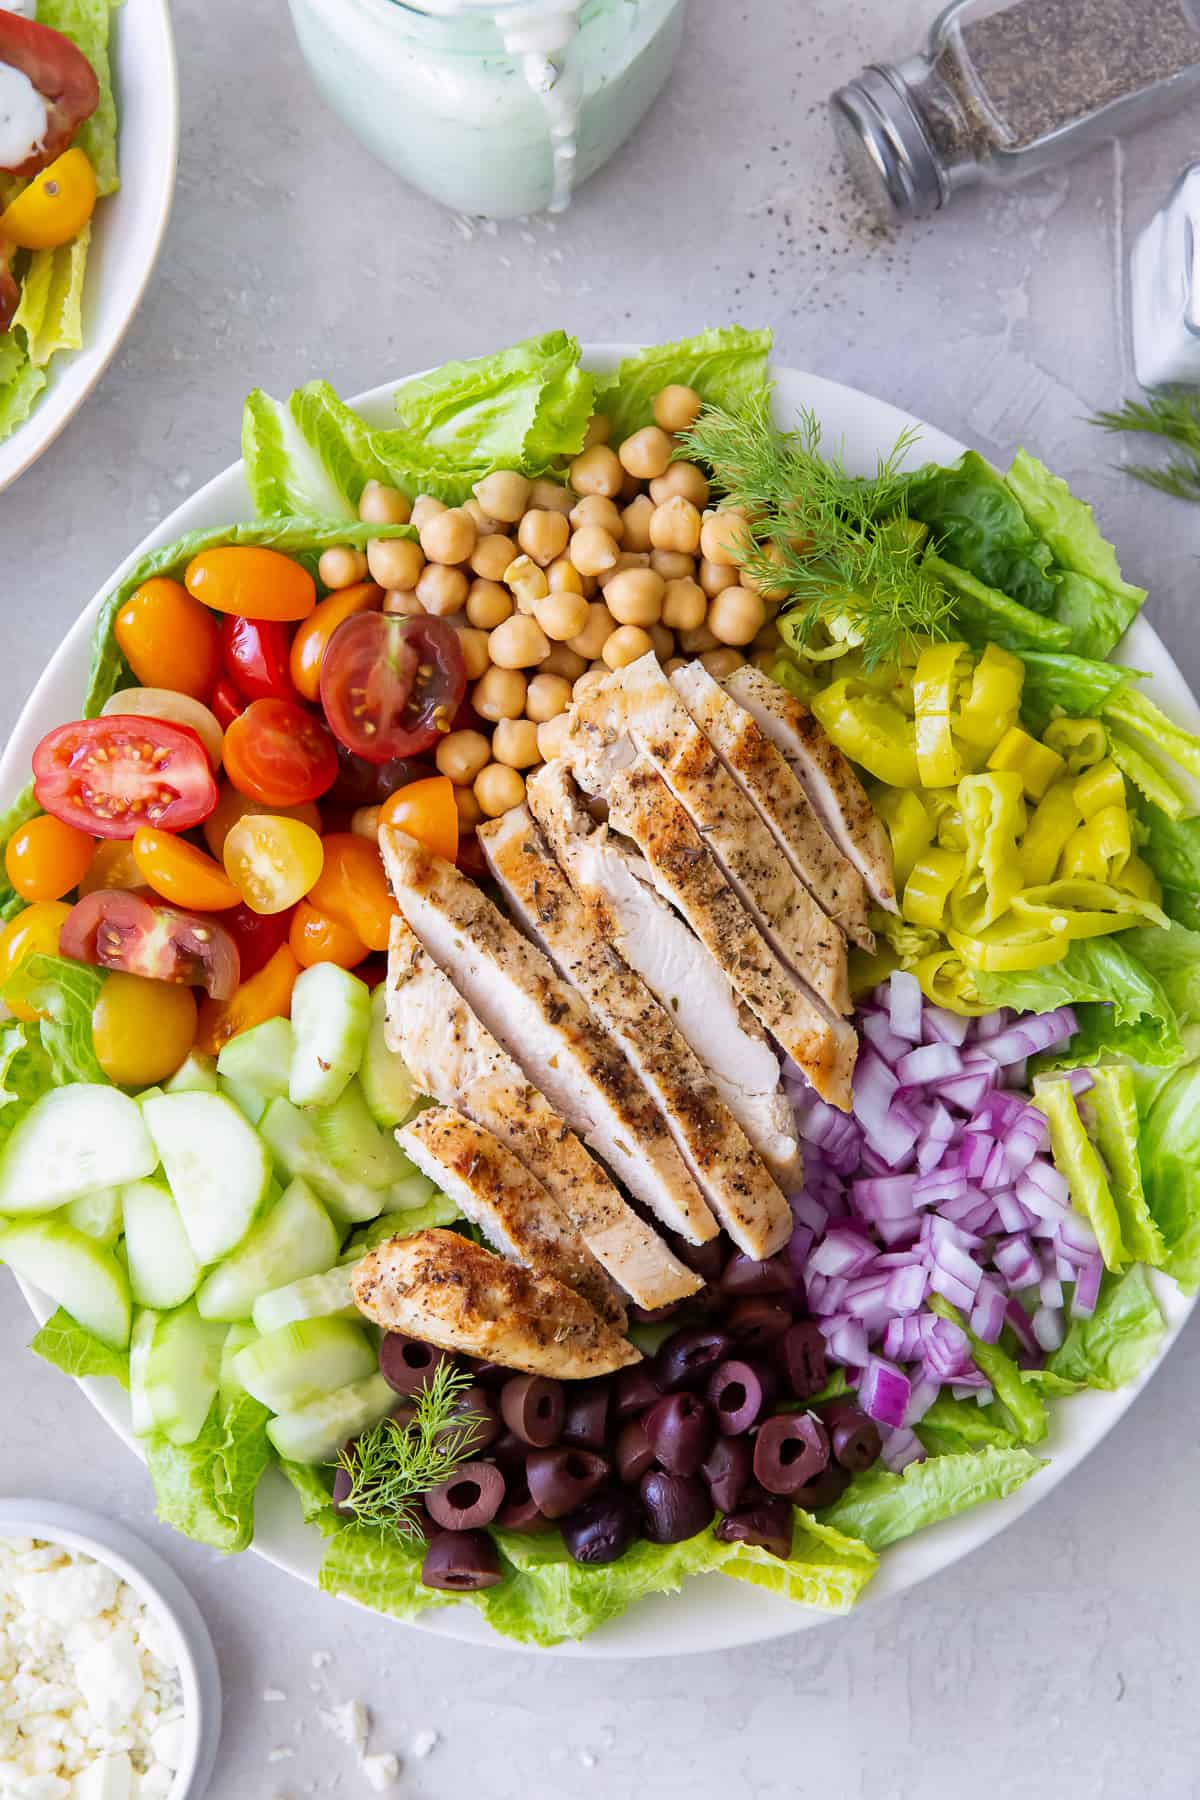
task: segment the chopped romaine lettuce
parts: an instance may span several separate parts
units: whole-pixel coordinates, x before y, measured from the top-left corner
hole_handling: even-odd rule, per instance
[[[6,1002],[18,1001],[42,1015],[40,1027],[41,1046],[48,1057],[55,1086],[75,1082],[107,1082],[93,1046],[92,1016],[106,977],[105,972],[89,965],[39,953],[23,961],[6,982],[3,992]]]
[[[216,1399],[200,1436],[186,1446],[176,1446],[160,1433],[142,1440],[155,1493],[157,1517],[182,1533],[227,1554],[245,1549],[253,1539],[254,1501],[258,1483],[272,1456],[266,1432],[269,1410],[244,1391]]]
[[[856,1478],[841,1499],[821,1514],[824,1522],[863,1542],[877,1552],[923,1528],[955,1515],[980,1502],[1005,1498],[1047,1464],[1024,1447],[991,1445],[973,1452],[932,1456],[911,1464],[899,1475],[890,1473],[880,1464]]]
[[[1128,947],[1133,933],[1073,941],[1061,962],[1036,970],[1008,973],[977,973],[976,986],[984,1004],[1042,1013],[1066,1004],[1074,1007],[1080,1028],[1070,1043],[1042,1058],[1040,1066],[1062,1068],[1095,1063],[1105,1054],[1127,1054],[1137,1062],[1168,1067],[1180,1061],[1184,1051],[1175,1011],[1160,981]]]
[[[1142,1125],[1140,1141],[1141,1170],[1147,1203],[1167,1249],[1163,1266],[1189,1294],[1200,1287],[1200,1062],[1191,1062],[1174,1074],[1155,1094]]]
[[[1023,1442],[1034,1443],[1045,1437],[1048,1427],[1045,1409],[1038,1397],[1025,1388],[1017,1362],[997,1343],[986,1343],[976,1335],[959,1309],[939,1295],[934,1293],[927,1302],[931,1310],[959,1327],[966,1334],[974,1363],[990,1383],[997,1398],[1011,1419],[1014,1431]]]
[[[1139,1375],[1155,1359],[1166,1327],[1144,1268],[1137,1264],[1122,1276],[1106,1275],[1094,1315],[1072,1320],[1063,1344],[1048,1359],[1044,1369],[1025,1371],[1025,1383],[1049,1395],[1069,1395],[1088,1388],[1114,1391]]]
[[[1129,1260],[1160,1266],[1166,1256],[1165,1247],[1146,1203],[1139,1161],[1139,1119],[1134,1072],[1127,1064],[1107,1064],[1092,1070],[1093,1085],[1080,1103],[1080,1110],[1102,1157],[1119,1224],[1120,1236]]]
[[[1139,809],[1139,816],[1148,833],[1139,853],[1154,872],[1164,889],[1164,907],[1171,917],[1194,927],[1199,924],[1196,909],[1200,896],[1200,817],[1173,819],[1158,806],[1146,801]]]
[[[36,15],[40,22],[68,36],[86,56],[97,76],[101,96],[96,110],[80,128],[74,141],[88,156],[96,176],[98,195],[103,196],[115,191],[119,184],[117,162],[117,118],[109,58],[110,25],[119,0],[38,0]]]
[[[56,248],[34,251],[22,282],[20,303],[13,320],[13,331],[19,331],[31,364],[42,369],[59,350],[80,348],[83,342],[82,301],[91,230],[89,221],[73,240]]]
[[[117,1350],[80,1325],[60,1307],[38,1331],[30,1342],[30,1347],[35,1353],[73,1378],[104,1377],[114,1379],[127,1390],[129,1384],[129,1356],[127,1350]]]
[[[42,1044],[39,1026],[35,1023],[4,1021],[0,1023],[0,1144],[4,1143],[13,1129],[34,1103],[56,1085],[53,1066]]]
[[[1159,807],[1173,822],[1183,818],[1190,810],[1190,801],[1173,777],[1150,752],[1112,725],[1109,709],[1126,695],[1134,697],[1132,689],[1120,690],[1105,707],[1105,722],[1109,753],[1126,779],[1134,785],[1146,800]]]
[[[1050,572],[1051,550],[1032,530],[1015,497],[998,473],[978,454],[968,450],[953,467],[928,465],[914,474],[905,490],[909,515],[929,525],[933,544],[942,558],[974,576],[982,585],[1039,614],[1048,615],[1054,612],[1055,584]]]
[[[9,334],[0,339],[0,439],[7,437],[28,417],[47,380],[44,369],[33,363],[22,341]]]
[[[1028,522],[1048,546],[1058,567],[1082,579],[1068,586],[1068,605],[1075,632],[1071,648],[1082,656],[1105,657],[1122,636],[1146,599],[1146,590],[1124,581],[1113,546],[1101,535],[1090,506],[1075,497],[1065,482],[1052,474],[1038,461],[1022,449],[1015,457],[1006,477],[1007,487],[1015,495]]]
[[[939,1455],[967,1453],[988,1446],[1007,1448],[1015,1447],[1020,1442],[995,1402],[981,1407],[974,1399],[955,1400],[943,1391],[923,1415],[914,1428],[917,1436],[930,1454]]]
[[[953,597],[955,609],[955,629],[976,650],[981,651],[990,642],[1021,655],[1032,648],[1053,651],[1065,649],[1070,639],[1066,627],[1014,601],[1001,591],[987,586],[968,571],[955,566],[938,555],[930,553],[923,558],[922,569],[937,578]]]
[[[1059,714],[1088,717],[1098,715],[1109,698],[1138,677],[1139,672],[1114,664],[1064,652],[1029,649],[1020,650],[1025,669],[1021,708],[1023,719],[1039,735],[1051,719]]]
[[[623,361],[615,373],[599,377],[594,407],[609,418],[613,444],[653,421],[652,400],[663,387],[677,384],[693,387],[706,403],[733,413],[766,388],[772,339],[770,330],[748,330],[738,325],[707,330],[697,336],[644,349]]]
[[[1158,980],[1182,1025],[1200,1023],[1200,933],[1173,922],[1169,929],[1154,927],[1139,927],[1121,935],[1121,946]]]

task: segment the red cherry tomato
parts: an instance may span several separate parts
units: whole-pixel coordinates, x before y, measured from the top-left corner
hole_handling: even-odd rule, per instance
[[[328,803],[348,816],[360,807],[381,804],[396,791],[411,782],[428,777],[434,771],[429,759],[397,758],[381,764],[365,761],[339,744],[337,748],[339,769],[337,780],[329,792]]]
[[[70,38],[42,23],[5,11],[0,14],[0,62],[12,66],[25,75],[47,104],[46,126],[31,154],[8,170],[17,176],[32,176],[65,151],[79,126],[96,110],[100,96],[99,82],[90,61]]]
[[[209,703],[223,731],[227,730],[229,726],[245,708],[246,701],[234,683],[228,676],[222,675],[218,679],[211,693]]]
[[[334,740],[319,719],[299,705],[280,699],[262,699],[254,701],[227,727],[224,745],[225,772],[233,788],[266,806],[293,805],[316,798],[328,790],[336,778],[338,766]]]
[[[336,737],[357,755],[376,764],[421,753],[449,731],[466,688],[465,665],[455,629],[437,617],[404,617],[371,611],[348,617],[333,633],[321,665],[320,690],[322,708]]]
[[[257,914],[243,903],[222,913],[220,922],[233,939],[239,953],[242,980],[247,981],[259,971],[288,939],[294,908],[275,914]]]
[[[152,903],[138,895],[118,890],[97,890],[75,904],[60,930],[59,945],[61,955],[78,961],[159,980],[202,986],[212,998],[229,999],[238,986],[240,969],[238,951],[230,934],[213,919]]]
[[[206,818],[215,808],[218,792],[209,757],[198,735],[189,728],[151,717],[116,714],[62,725],[44,736],[33,753],[34,794],[45,811],[87,833],[106,838],[131,838],[139,826],[150,825],[171,832],[186,831]]]
[[[258,620],[227,614],[222,617],[220,628],[221,653],[226,672],[238,691],[249,700],[273,698],[298,702],[300,698],[289,673],[290,643],[289,628],[284,622],[275,620]]]

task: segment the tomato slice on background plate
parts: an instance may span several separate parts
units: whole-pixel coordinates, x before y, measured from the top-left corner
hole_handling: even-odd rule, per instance
[[[300,697],[290,675],[291,642],[288,625],[281,621],[250,619],[227,613],[222,617],[220,628],[221,652],[227,676],[247,700],[271,698],[298,702]]]
[[[321,721],[298,704],[278,699],[261,699],[252,702],[227,728],[224,743],[225,771],[234,789],[265,806],[288,806],[315,799],[329,789],[339,772],[334,740]]]
[[[0,61],[22,72],[46,102],[46,127],[26,158],[8,168],[9,173],[29,177],[52,162],[66,149],[79,126],[96,110],[100,96],[99,80],[89,60],[69,37],[36,20],[0,10]]]
[[[203,986],[211,998],[224,1001],[235,993],[240,979],[239,955],[232,937],[212,918],[165,907],[123,890],[97,890],[76,903],[61,927],[58,949],[64,957],[104,968],[120,970],[158,980]]]
[[[197,734],[188,727],[151,717],[112,715],[65,724],[49,732],[36,747],[32,759],[35,797],[46,812],[91,835],[108,838],[131,838],[139,826],[150,825],[172,832],[184,831],[206,819],[217,803],[218,791],[207,751]]]
[[[466,689],[465,667],[455,628],[435,616],[410,618],[368,611],[346,618],[332,635],[320,666],[320,699],[328,724],[340,742],[357,755],[376,764],[421,753],[449,731]]]

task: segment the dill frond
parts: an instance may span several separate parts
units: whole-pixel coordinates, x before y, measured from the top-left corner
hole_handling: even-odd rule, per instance
[[[362,1523],[415,1542],[421,1538],[417,1507],[424,1492],[448,1480],[469,1457],[481,1427],[478,1418],[458,1414],[463,1392],[472,1385],[472,1374],[447,1360],[441,1363],[423,1390],[415,1398],[415,1416],[407,1425],[389,1416],[376,1424],[339,1453],[337,1464],[350,1478],[350,1490],[343,1504]]]
[[[1200,503],[1200,394],[1185,389],[1168,388],[1148,395],[1144,401],[1126,400],[1119,409],[1099,412],[1090,421],[1112,435],[1121,433],[1154,436],[1179,447],[1185,454],[1171,457],[1163,465],[1135,464],[1117,466],[1144,484],[1175,497]]]

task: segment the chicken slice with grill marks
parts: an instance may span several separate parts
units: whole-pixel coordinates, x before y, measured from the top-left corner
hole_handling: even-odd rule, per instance
[[[641,1078],[666,1121],[686,1163],[716,1215],[739,1249],[760,1260],[781,1247],[791,1235],[792,1219],[788,1203],[679,1032],[651,992],[602,935],[543,840],[526,806],[521,806],[479,828],[479,843],[515,918],[575,988]]]
[[[354,1268],[351,1279],[355,1303],[363,1315],[382,1328],[521,1371],[566,1380],[580,1380],[607,1374],[642,1360],[639,1350],[599,1316],[578,1293],[552,1277],[535,1275],[450,1230],[434,1229],[386,1242],[364,1256]]]

